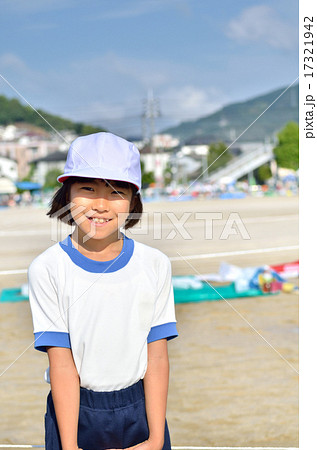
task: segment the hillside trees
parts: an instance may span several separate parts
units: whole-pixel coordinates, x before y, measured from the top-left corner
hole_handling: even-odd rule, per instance
[[[150,184],[155,182],[155,178],[154,173],[155,172],[151,171],[146,172],[145,169],[145,165],[143,161],[141,161],[141,165],[142,181],[142,187],[145,188],[149,186]]]
[[[293,122],[289,122],[278,134],[278,142],[277,146],[273,149],[278,167],[280,167],[297,170],[299,166],[299,128],[297,123]]]
[[[10,99],[0,94],[0,125],[6,125],[18,123],[25,123],[37,126],[49,131],[52,131],[52,127],[59,131],[69,130],[73,130],[76,134],[81,135],[88,134],[101,131],[105,131],[105,129],[81,123],[76,123],[56,115],[50,114],[42,110],[38,109],[35,111],[29,106],[24,106],[16,98]]]
[[[53,189],[61,186],[59,182],[57,181],[57,177],[61,174],[61,170],[57,168],[52,168],[54,169],[51,169],[46,173],[44,185],[44,189]]]
[[[210,173],[219,168],[219,167],[223,167],[225,165],[232,159],[232,155],[228,149],[227,151],[227,145],[223,142],[217,142],[219,143],[214,143],[210,144],[208,151],[207,161],[208,167],[208,173]]]

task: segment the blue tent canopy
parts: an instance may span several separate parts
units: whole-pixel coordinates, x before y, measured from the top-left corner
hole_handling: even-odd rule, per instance
[[[17,182],[16,184],[17,188],[21,189],[22,190],[30,190],[28,191],[35,190],[39,190],[42,188],[41,184],[33,182],[27,181],[23,181],[21,182]]]

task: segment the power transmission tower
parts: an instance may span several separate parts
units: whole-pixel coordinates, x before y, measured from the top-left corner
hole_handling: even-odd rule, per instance
[[[153,162],[155,182],[156,188],[160,182],[159,167],[160,163],[157,157],[157,153],[156,148],[154,143],[155,127],[155,119],[161,115],[160,108],[159,99],[155,98],[154,97],[152,88],[148,90],[147,98],[143,102],[143,112],[142,116],[143,122],[143,134],[144,140],[149,142],[151,153],[153,158]]]

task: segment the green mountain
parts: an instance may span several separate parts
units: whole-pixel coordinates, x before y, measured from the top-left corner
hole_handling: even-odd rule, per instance
[[[197,137],[210,136],[212,141],[223,141],[234,140],[250,126],[240,139],[242,141],[262,141],[266,138],[270,138],[285,126],[285,124],[291,121],[298,122],[299,118],[299,102],[298,98],[299,94],[299,88],[298,84],[288,89],[283,95],[286,88],[279,89],[264,95],[243,102],[235,103],[226,106],[212,114],[194,121],[182,122],[180,125],[166,129],[163,133],[168,133],[178,138],[182,141]],[[251,127],[250,125],[256,120],[256,121]]]
[[[77,123],[59,116],[50,114],[38,109],[38,113],[33,110],[30,106],[24,106],[16,98],[8,99],[7,97],[0,95],[0,125],[7,125],[17,123],[27,123],[44,129],[48,131],[52,131],[51,125],[58,131],[69,130],[73,130],[76,134],[81,135],[102,131],[107,131],[102,128],[96,127],[82,123]]]

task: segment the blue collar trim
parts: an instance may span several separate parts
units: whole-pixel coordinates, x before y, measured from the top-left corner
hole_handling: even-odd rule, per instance
[[[132,256],[134,249],[134,241],[123,234],[123,246],[121,251],[119,255],[115,259],[108,261],[96,261],[86,257],[82,254],[74,247],[70,237],[70,235],[65,239],[59,243],[60,247],[66,252],[74,264],[89,272],[96,273],[109,273],[117,271],[121,269],[127,265]]]

